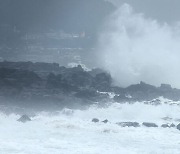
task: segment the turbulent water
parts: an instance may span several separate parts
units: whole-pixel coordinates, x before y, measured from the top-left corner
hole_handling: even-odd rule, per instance
[[[180,107],[177,105],[162,104],[157,106],[144,104],[138,102],[133,104],[123,104],[113,103],[104,108],[100,108],[95,106],[90,107],[88,110],[75,110],[65,109],[61,111],[48,113],[46,112],[37,113],[35,116],[31,117],[32,121],[31,122],[23,123],[16,121],[21,115],[12,114],[10,115],[0,114],[0,154],[103,154],[169,154],[179,154],[180,150],[180,131],[175,128],[163,128],[159,125],[166,123],[173,123],[177,125],[179,123],[180,113]],[[115,123],[124,121],[135,121],[140,123],[145,122],[154,122],[160,126],[157,128],[149,128],[142,126],[137,128],[129,127],[120,127]],[[91,122],[92,118],[97,118],[101,121],[107,119],[109,120],[109,123],[105,124],[101,122],[97,123]],[[165,117],[167,119],[161,119]]]

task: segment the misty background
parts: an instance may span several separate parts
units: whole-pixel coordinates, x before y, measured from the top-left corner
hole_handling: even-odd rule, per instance
[[[145,1],[139,0],[134,1],[132,0],[76,0],[12,0],[0,0],[0,60],[17,61],[31,61],[35,62],[40,61],[53,63],[53,61],[62,65],[68,66],[72,63],[85,64],[88,68],[100,67],[110,72],[114,80],[114,84],[120,86],[125,86],[143,81],[158,86],[162,83],[168,83],[173,85],[173,87],[180,87],[179,77],[180,78],[179,72],[180,64],[179,60],[180,56],[179,51],[180,47],[179,42],[180,37],[179,34],[180,30],[179,25],[179,15],[180,11],[178,8],[180,2],[177,0],[172,1],[168,0],[163,0],[153,1],[149,0]]]

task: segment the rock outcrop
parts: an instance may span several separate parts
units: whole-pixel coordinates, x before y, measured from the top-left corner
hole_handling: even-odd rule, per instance
[[[180,123],[179,123],[176,128],[179,130],[180,130]]]
[[[96,123],[100,121],[98,120],[100,119],[94,118],[93,117],[92,122]]]
[[[139,123],[137,122],[117,122],[119,123],[115,123],[122,127],[140,127]]]
[[[32,120],[28,117],[30,116],[24,115],[22,115],[17,121],[24,123],[30,121]]]
[[[142,125],[148,127],[158,127],[158,125],[154,123],[144,122],[143,121]]]
[[[176,127],[175,124],[172,123],[170,126],[171,127]]]
[[[104,123],[108,123],[108,122],[107,118],[106,120],[101,121]]]
[[[169,128],[171,127],[167,124],[162,124],[161,127],[165,128]]]
[[[23,104],[33,106],[32,102],[35,102],[34,105],[43,105],[47,103],[51,102],[51,105],[56,104],[53,106],[63,106],[63,107],[68,105],[72,106],[78,102],[84,102],[80,105],[89,105],[95,102],[100,102],[102,105],[105,102],[113,101],[123,103],[125,102],[132,103],[136,101],[142,101],[146,104],[151,105],[161,105],[161,99],[156,99],[161,96],[172,100],[176,100],[180,99],[180,90],[173,88],[169,85],[163,84],[159,87],[157,87],[141,82],[138,84],[132,85],[126,88],[116,87],[112,85],[112,79],[109,73],[102,71],[86,71],[79,65],[76,67],[71,68],[61,67],[57,64],[24,62],[4,62],[0,62],[0,98],[12,102],[16,105],[20,105],[15,102],[20,102]],[[108,93],[113,93],[113,96],[109,97]],[[70,99],[75,101],[69,101]]]

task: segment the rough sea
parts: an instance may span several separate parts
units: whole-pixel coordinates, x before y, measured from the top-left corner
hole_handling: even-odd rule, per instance
[[[180,154],[180,131],[175,128],[162,128],[161,124],[172,123],[176,125],[180,122],[180,107],[178,102],[174,102],[170,104],[161,99],[161,105],[155,105],[145,104],[141,102],[136,102],[132,104],[126,103],[122,104],[118,103],[110,103],[106,105],[106,107],[101,108],[96,105],[92,105],[89,109],[83,110],[74,110],[66,108],[60,111],[48,112],[39,112],[32,116],[31,117],[32,121],[24,123],[18,122],[17,120],[22,115],[16,114],[8,114],[0,113],[0,154]],[[138,122],[141,126],[136,128],[132,127],[121,127],[115,123],[119,122]],[[160,127],[154,128],[150,128],[142,126],[142,122],[151,122],[155,123]],[[101,121],[97,123],[91,122],[93,118],[97,118]],[[109,123],[100,122],[108,118]]]

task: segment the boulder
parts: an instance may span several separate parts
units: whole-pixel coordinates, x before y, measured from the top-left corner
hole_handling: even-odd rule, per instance
[[[175,124],[172,123],[170,126],[171,127],[175,127]]]
[[[31,119],[26,115],[22,115],[17,121],[25,123],[26,122],[31,121]]]
[[[107,123],[109,121],[107,119],[102,121],[103,123]]]
[[[165,128],[169,128],[171,127],[167,124],[162,124],[161,127]]]
[[[141,124],[147,127],[158,127],[158,125],[154,123],[144,122]]]
[[[176,128],[179,130],[180,130],[180,123],[179,123]]]
[[[98,120],[100,119],[94,118],[93,117],[92,122],[96,123],[100,121]]]
[[[118,122],[117,124],[122,127],[140,127],[139,123],[135,122]]]

